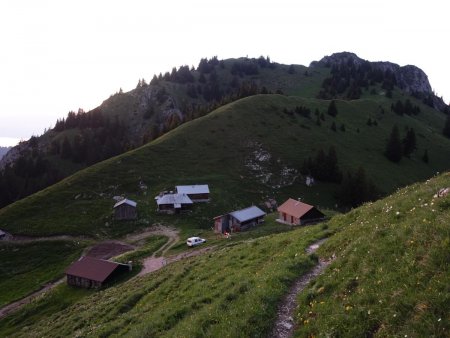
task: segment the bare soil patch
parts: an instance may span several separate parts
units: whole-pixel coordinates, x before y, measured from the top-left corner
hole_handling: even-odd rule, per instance
[[[102,259],[108,259],[134,249],[135,247],[129,244],[123,242],[117,241],[105,241],[95,245],[87,251],[85,255],[91,257]]]

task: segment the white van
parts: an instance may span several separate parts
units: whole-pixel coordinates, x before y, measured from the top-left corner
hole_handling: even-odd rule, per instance
[[[186,244],[190,247],[191,247],[202,244],[202,243],[206,242],[206,240],[202,238],[198,237],[191,237],[187,239]]]

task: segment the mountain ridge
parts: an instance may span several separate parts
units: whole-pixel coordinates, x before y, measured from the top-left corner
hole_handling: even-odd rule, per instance
[[[88,112],[69,113],[66,119],[58,120],[54,128],[40,137],[34,137],[13,148],[0,162],[0,169],[9,164],[15,166],[16,170],[3,171],[4,181],[18,182],[16,190],[0,205],[6,204],[52,184],[82,168],[137,147],[159,136],[181,124],[204,115],[221,105],[249,95],[274,92],[303,97],[316,97],[323,91],[323,99],[354,99],[370,91],[377,95],[391,95],[395,87],[407,96],[411,92],[426,105],[444,107],[432,92],[425,74],[418,68],[402,67],[389,63],[373,63],[360,59],[355,54],[343,52],[334,54],[312,63],[310,68],[298,65],[284,65],[272,62],[269,58],[250,59],[244,58],[221,60],[216,59],[202,59],[196,69],[184,66],[154,77],[150,83],[140,80],[136,88],[128,93],[119,92],[113,95],[98,107]],[[343,83],[339,78],[329,77],[333,65],[347,65],[348,60],[364,69],[362,73],[365,78],[356,80],[343,68],[341,74],[347,77]],[[392,67],[402,70],[396,75],[391,72]],[[351,71],[357,74],[358,70],[350,67]],[[391,80],[389,73],[394,74]],[[337,86],[337,92],[332,86]]]

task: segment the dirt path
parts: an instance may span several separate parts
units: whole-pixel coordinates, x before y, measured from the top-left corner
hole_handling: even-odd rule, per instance
[[[274,328],[270,337],[275,338],[286,338],[292,336],[294,328],[294,311],[297,307],[297,303],[296,299],[298,294],[314,279],[321,274],[326,267],[330,264],[332,260],[324,260],[320,259],[318,264],[308,273],[298,278],[294,283],[280,305],[277,312],[277,319]],[[326,239],[322,239],[310,245],[305,251],[309,254],[315,252]]]
[[[145,259],[143,263],[143,268],[137,276],[142,276],[152,272],[160,269],[166,265],[170,264],[183,259],[200,255],[215,249],[215,246],[211,246],[195,250],[184,252],[177,255],[170,256],[166,258],[162,257],[155,257],[155,254],[150,257]],[[169,247],[163,251],[165,252],[171,247]]]
[[[45,292],[64,282],[66,278],[62,278],[58,280],[57,281],[46,284],[43,288],[31,294],[30,295],[19,300],[9,304],[1,308],[0,309],[0,319],[13,312],[20,308],[22,306],[26,304],[30,303],[36,298]]]
[[[54,241],[80,241],[88,239],[87,237],[66,235],[61,235],[49,236],[39,237],[23,236],[19,235],[15,236],[11,235],[9,235],[0,242],[11,243],[27,243],[31,242]]]
[[[89,247],[84,251],[83,256],[88,256],[103,259],[108,259],[134,249],[136,246],[117,240],[111,240],[94,244],[93,246]],[[41,295],[45,292],[57,286],[65,281],[65,276],[57,281],[48,283],[41,289],[19,300],[0,308],[0,318],[1,318],[17,310],[24,305],[30,303],[37,297]],[[178,240],[178,235],[174,229],[158,226],[159,227],[150,228],[143,232],[135,235],[129,236],[131,237],[126,239],[136,242],[152,235],[168,235],[172,240],[176,239],[174,243]],[[31,237],[19,236],[10,238],[6,241],[19,243],[58,240],[76,240],[81,238],[65,235],[60,236],[38,237]]]
[[[168,257],[167,258],[163,257],[168,250],[178,242],[180,238],[176,229],[160,225],[156,225],[148,229],[142,233],[135,235],[131,235],[127,237],[127,240],[132,241],[138,241],[150,235],[162,235],[169,238],[168,242],[156,251],[149,257],[144,259],[143,263],[143,267],[138,276],[142,276],[157,270],[168,264],[190,257],[202,254],[211,250],[216,247],[206,247],[196,250],[192,250]]]

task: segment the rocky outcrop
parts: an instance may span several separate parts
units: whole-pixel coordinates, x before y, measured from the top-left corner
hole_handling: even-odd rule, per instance
[[[382,70],[383,72],[390,71],[394,76],[398,87],[408,94],[420,97],[431,97],[434,108],[441,110],[445,109],[445,104],[441,98],[436,97],[429,82],[428,78],[424,71],[417,67],[412,65],[400,66],[397,64],[389,62],[372,62],[359,58],[356,54],[348,52],[333,53],[332,55],[323,57],[320,61],[313,61],[310,66],[313,67],[320,66],[331,67],[335,65],[340,66],[354,66],[359,67],[363,65],[369,65],[373,68]]]
[[[18,145],[11,148],[9,150],[0,160],[0,170],[4,169],[6,165],[11,164],[12,164],[19,158],[21,153],[27,149],[28,149],[28,146],[25,141],[18,144]]]
[[[0,145],[0,161],[1,159],[11,148],[12,147],[1,147]]]

